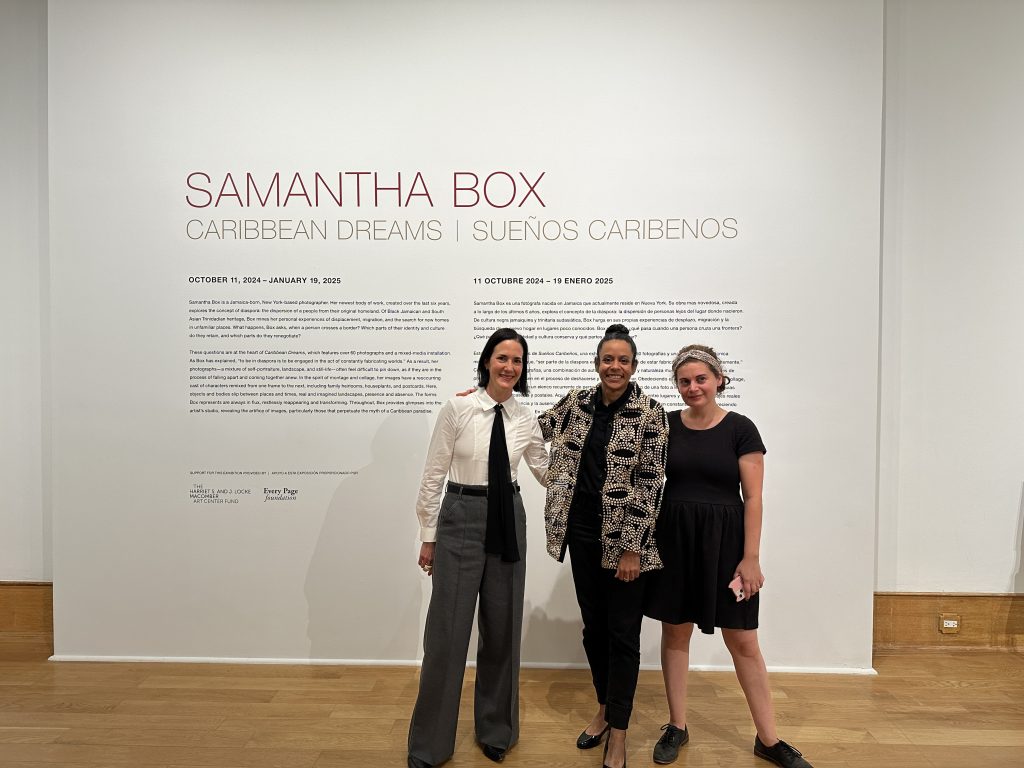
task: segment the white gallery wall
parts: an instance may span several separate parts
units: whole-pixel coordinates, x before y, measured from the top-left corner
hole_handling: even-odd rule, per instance
[[[877,584],[859,585],[866,605],[873,590],[1021,592],[1021,474],[1016,435],[1020,433],[1020,365],[1011,352],[1022,326],[1013,295],[1020,282],[1021,239],[1014,226],[1021,195],[1013,180],[1020,177],[1020,55],[1011,37],[1021,26],[1021,7],[1012,3],[886,2],[884,229],[881,292],[882,301],[877,542]],[[51,399],[42,384],[49,350],[38,342],[48,320],[45,194],[46,3],[5,0],[0,3],[3,163],[0,192],[3,196],[4,350],[20,362],[0,372],[1,470],[6,490],[0,509],[0,580],[50,580],[47,460],[43,409]],[[538,579],[555,579],[558,588],[540,587],[527,608],[536,629],[524,639],[532,656],[552,640],[562,646],[576,640],[571,591],[541,554],[538,523],[531,528],[531,590]],[[167,581],[147,598],[161,600],[165,591],[213,592],[194,602],[218,601],[230,621],[261,631],[268,621],[233,612],[237,584],[221,589],[204,573],[191,580],[191,546],[178,547],[178,564],[160,563]],[[999,405],[984,417],[958,415],[964,406],[964,367],[946,365],[952,348],[963,361],[965,344],[993,372],[969,388],[979,402]],[[149,562],[127,569],[122,561],[142,554],[118,554],[106,580],[90,573],[93,596],[112,586],[111,603],[124,598],[138,572],[155,569]],[[249,77],[239,70],[230,88],[199,75],[181,91],[210,89],[231,108],[254,97]],[[339,606],[325,634],[344,634],[351,622],[342,609],[350,591],[327,585],[318,599],[325,607]],[[767,405],[783,385],[761,379],[757,395],[748,388],[741,409],[763,422]],[[138,535],[149,519],[142,513],[119,531],[98,531],[112,539],[95,550],[98,567],[125,534]],[[60,591],[77,572],[61,573],[57,559],[58,639],[62,623],[94,621],[86,613],[63,612]],[[786,470],[775,436],[780,427],[761,425],[769,445],[769,473]],[[416,653],[418,627],[384,652],[390,659]],[[245,55],[280,63],[287,55],[263,39]],[[299,120],[295,132],[281,139],[286,161],[301,164],[293,146],[306,140]],[[393,568],[401,596],[409,578],[397,563],[415,550],[411,529]],[[784,556],[777,528],[768,530],[765,560]],[[100,4],[97,17],[120,22],[129,5]],[[213,109],[210,124],[227,123],[241,135],[253,127]],[[267,567],[255,564],[240,580],[292,555],[268,544]],[[296,573],[286,599],[302,609],[308,599]],[[142,653],[141,649],[94,645],[83,650],[101,655]],[[208,655],[210,648],[181,646],[159,650],[172,655]],[[64,393],[65,416],[92,407]],[[778,508],[778,474],[769,474],[769,510]],[[736,48],[725,60],[747,62],[759,49]],[[417,584],[408,615],[419,614],[426,587]],[[294,80],[263,78],[277,89],[276,105]],[[307,656],[333,656],[338,648],[318,648],[307,638]],[[49,4],[66,26],[74,4]],[[144,82],[106,85],[145,95]],[[425,418],[409,444],[422,442],[430,423]],[[804,599],[787,581],[774,591]],[[349,92],[338,88],[317,98],[346,99]],[[66,488],[66,514],[73,513],[74,488]],[[700,105],[692,90],[681,89],[693,109]],[[66,333],[73,320],[53,308]],[[312,563],[316,543],[304,545],[307,562]],[[329,541],[348,532],[307,535]],[[132,630],[132,621],[114,623],[114,631]],[[125,56],[120,40],[106,56]],[[769,662],[791,662],[770,649]],[[143,611],[136,622],[161,622]],[[178,178],[167,199],[181,197]],[[875,491],[871,478],[855,493]],[[153,584],[149,581],[137,590],[139,601]],[[225,66],[220,52],[206,62]],[[539,510],[540,497],[534,493],[527,500]],[[124,467],[115,467],[110,476],[124,478]],[[252,521],[238,526],[247,538]],[[405,482],[416,473],[410,459]],[[620,81],[610,93],[627,93]],[[64,467],[77,457],[66,451]],[[403,512],[395,528],[409,523]],[[294,27],[281,21],[282,35]],[[93,295],[101,302],[109,288]],[[777,566],[769,579],[779,583]],[[870,559],[860,548],[851,554]]]
[[[439,402],[468,383],[482,336],[507,323],[525,330],[538,364],[534,408],[553,403],[568,385],[594,382],[588,356],[609,321],[632,325],[641,348],[641,384],[674,408],[666,364],[677,347],[701,337],[726,351],[737,380],[732,404],[756,419],[769,445],[762,638],[772,664],[788,668],[868,669],[874,565],[875,390],[860,383],[877,365],[883,18],[881,3],[648,3],[641,8],[579,2],[531,6],[510,16],[503,4],[206,4],[198,18],[178,3],[49,3],[50,204],[54,379],[53,413],[55,640],[57,657],[191,657],[410,661],[416,659],[430,582],[417,572],[413,506],[426,440]],[[570,571],[543,555],[542,492],[531,485],[525,495],[532,517],[523,658],[534,663],[583,663]],[[702,643],[697,663],[728,664],[721,643]],[[813,385],[802,381],[786,348],[814,360]],[[346,188],[310,204],[318,173]],[[644,662],[657,663],[657,631],[645,633]],[[819,573],[844,574],[821,601]],[[333,386],[332,398],[309,396],[319,386]],[[378,173],[383,190],[358,186]]]
[[[0,580],[25,581],[49,581],[51,577],[51,534],[48,510],[49,462],[44,460],[44,365],[43,336],[46,324],[46,227],[46,4],[35,0],[3,0],[0,4],[0,246],[0,263],[4,272],[0,284],[0,416]]]
[[[1024,5],[1004,2],[959,3],[922,1],[887,3],[885,205],[884,218],[879,527],[878,538],[878,590],[886,591],[1017,593],[1024,591],[1024,450],[1020,447],[1024,426],[1024,361],[1019,353],[1024,332],[1021,296],[1024,285],[1024,233],[1018,223],[1024,203],[1024,51],[1020,44]]]

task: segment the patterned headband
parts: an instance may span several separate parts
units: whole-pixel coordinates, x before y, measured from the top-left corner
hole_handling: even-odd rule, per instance
[[[697,360],[705,363],[719,378],[723,377],[723,373],[721,364],[717,358],[713,355],[700,350],[687,350],[683,349],[678,353],[672,367],[674,373],[686,360],[691,359]]]

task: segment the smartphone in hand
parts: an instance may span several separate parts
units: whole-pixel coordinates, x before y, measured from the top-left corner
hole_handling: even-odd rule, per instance
[[[737,602],[744,600],[745,595],[740,577],[736,576],[728,585],[728,588],[734,593]]]

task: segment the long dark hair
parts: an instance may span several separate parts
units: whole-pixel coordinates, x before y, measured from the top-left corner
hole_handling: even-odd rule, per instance
[[[511,340],[518,342],[522,346],[523,352],[522,374],[513,389],[524,396],[528,394],[527,376],[528,370],[528,345],[526,339],[513,329],[509,328],[502,328],[495,331],[487,341],[481,353],[477,369],[479,386],[484,388],[488,385],[490,377],[488,366],[489,361],[497,345],[504,341]]]

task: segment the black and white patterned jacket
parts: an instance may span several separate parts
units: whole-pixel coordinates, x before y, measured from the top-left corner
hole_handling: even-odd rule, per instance
[[[613,415],[607,458],[607,472],[602,491],[602,568],[616,568],[623,549],[640,553],[642,573],[663,567],[653,535],[663,492],[668,434],[668,424],[664,409],[657,401],[643,394],[638,385],[631,381],[628,399]],[[567,525],[585,442],[592,424],[599,388],[573,389],[557,404],[538,417],[545,440],[551,442],[545,514],[548,553],[560,561],[564,559]]]

